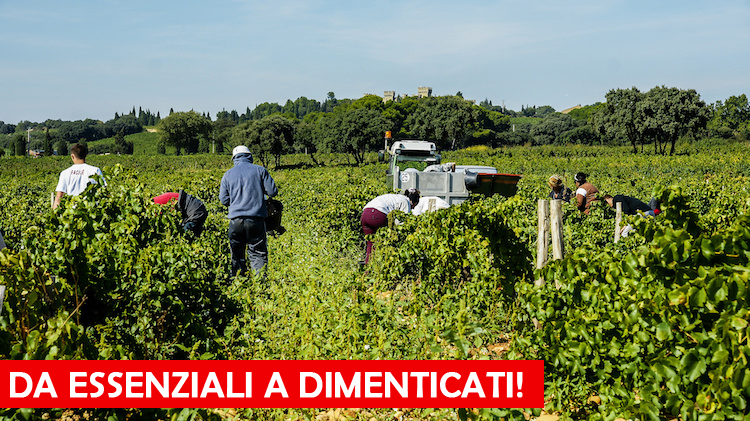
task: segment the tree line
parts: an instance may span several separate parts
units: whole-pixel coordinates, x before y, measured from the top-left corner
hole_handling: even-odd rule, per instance
[[[145,125],[156,125],[160,134],[159,153],[165,153],[168,145],[180,153],[225,153],[238,144],[247,144],[262,162],[279,161],[282,154],[307,152],[316,163],[316,153],[347,153],[358,163],[364,161],[364,154],[382,147],[384,131],[391,131],[396,138],[418,138],[435,141],[441,149],[453,149],[476,145],[495,147],[520,145],[607,144],[619,145],[631,144],[635,153],[651,144],[657,154],[674,153],[676,141],[685,136],[699,137],[706,136],[747,139],[750,134],[750,107],[745,93],[707,106],[695,91],[659,86],[642,93],[637,88],[609,90],[605,102],[576,108],[562,114],[549,106],[524,106],[520,112],[494,105],[488,98],[478,104],[464,99],[460,92],[452,96],[425,97],[400,97],[384,103],[380,96],[368,95],[356,100],[337,99],[331,91],[323,102],[302,97],[284,104],[263,103],[241,114],[234,110],[217,112],[215,121],[206,113],[171,111],[165,118],[140,108],[103,123],[92,119],[70,122],[48,120],[42,124],[23,122],[16,126],[0,122],[0,133],[16,133],[0,139],[0,147],[22,154],[29,133],[33,133],[30,149],[43,149],[47,152],[50,138],[57,150],[66,153],[69,143],[85,142],[114,137],[115,145],[106,145],[107,152],[132,153],[132,143],[128,144],[124,136],[143,131]],[[30,128],[45,129],[25,132]]]
[[[14,155],[25,155],[28,150],[40,150],[45,155],[52,155],[54,150],[61,154],[67,154],[70,144],[79,143],[86,143],[114,137],[115,141],[115,150],[110,152],[132,153],[133,145],[124,140],[124,136],[142,132],[145,126],[158,124],[161,120],[159,113],[154,114],[147,110],[140,108],[137,114],[134,106],[131,112],[121,114],[115,113],[114,118],[106,122],[90,119],[72,121],[50,120],[40,123],[24,121],[16,125],[8,124],[0,121],[0,133],[7,136],[0,136],[0,148],[9,149]]]
[[[248,145],[262,163],[279,162],[282,154],[306,152],[316,164],[315,153],[347,153],[358,163],[364,162],[365,153],[382,148],[384,131],[392,131],[395,138],[416,138],[432,140],[442,149],[455,149],[475,145],[487,145],[493,147],[517,145],[611,144],[615,145],[632,144],[634,152],[643,151],[645,145],[653,145],[655,153],[674,154],[677,140],[686,136],[695,138],[707,136],[748,139],[750,135],[750,108],[745,94],[712,104],[706,105],[695,91],[659,86],[643,93],[635,89],[613,89],[606,96],[607,102],[577,108],[563,114],[549,107],[523,107],[524,116],[495,106],[488,99],[477,105],[459,95],[421,98],[411,97],[385,102],[378,96],[368,95],[355,101],[339,101],[331,112],[326,112],[302,98],[283,107],[276,104],[263,104],[251,112],[240,115],[235,112],[220,112],[215,122],[195,112],[174,113],[160,123],[161,152],[168,146],[176,147],[177,153],[213,152],[222,153],[239,144]],[[326,103],[335,102],[335,96],[331,92]]]
[[[294,102],[288,101],[285,107],[262,104],[255,111],[241,115],[230,112],[218,112],[216,122],[194,111],[174,113],[163,119],[158,127],[161,138],[159,151],[165,151],[167,146],[176,147],[177,153],[224,152],[239,144],[247,145],[261,162],[279,161],[282,154],[307,152],[316,163],[315,153],[347,153],[358,163],[362,162],[366,153],[382,146],[385,131],[390,131],[400,138],[414,137],[433,140],[442,148],[449,149],[488,142],[499,145],[498,135],[510,129],[510,117],[499,112],[480,107],[458,96],[429,97],[425,98],[408,97],[386,103],[377,95],[367,95],[357,100],[338,100],[330,92],[328,99],[319,107],[303,98]]]

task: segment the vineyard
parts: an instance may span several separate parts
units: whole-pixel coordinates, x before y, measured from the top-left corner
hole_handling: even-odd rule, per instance
[[[633,154],[630,147],[552,146],[493,149],[479,147],[444,153],[442,160],[497,167],[501,172],[523,175],[516,196],[478,199],[423,216],[396,215],[403,223],[377,232],[372,263],[362,269],[364,242],[359,219],[362,208],[372,198],[387,191],[384,165],[368,154],[363,165],[351,165],[345,155],[319,155],[317,166],[305,155],[284,155],[279,166],[269,168],[280,190],[286,234],[269,238],[268,277],[230,278],[226,211],[218,200],[220,176],[233,164],[228,156],[89,156],[88,162],[103,169],[108,185],[92,185],[82,196],[64,198],[60,208],[52,212],[49,201],[60,171],[71,165],[69,157],[0,158],[0,229],[9,248],[0,252],[0,283],[7,287],[0,323],[0,359],[540,359],[545,361],[545,410],[475,409],[352,409],[94,410],[84,411],[93,419],[506,419],[525,420],[545,413],[565,419],[613,420],[618,419],[745,420],[750,398],[750,154],[748,143],[680,143],[675,156]],[[580,214],[573,204],[564,204],[564,258],[536,271],[537,200],[548,197],[547,177],[559,173],[570,187],[575,172],[583,171],[603,193],[661,199],[663,212],[656,218],[627,217],[635,232],[614,244],[615,212],[602,202],[594,203],[590,216]],[[204,201],[209,212],[204,233],[196,238],[182,233],[178,210],[153,204],[150,198],[180,188]],[[0,416],[15,419],[60,418],[65,410],[4,410]],[[541,288],[533,284],[538,277],[547,281]],[[84,409],[66,411],[82,416]]]

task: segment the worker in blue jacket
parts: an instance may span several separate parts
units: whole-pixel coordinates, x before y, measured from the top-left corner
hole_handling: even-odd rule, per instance
[[[241,145],[234,148],[233,155],[234,167],[227,171],[221,179],[219,199],[223,205],[228,206],[228,216],[230,220],[228,234],[230,244],[232,264],[232,275],[247,272],[247,259],[257,275],[268,264],[268,252],[265,219],[268,215],[265,198],[277,196],[278,191],[277,186],[265,167],[253,164],[253,157],[247,146]]]

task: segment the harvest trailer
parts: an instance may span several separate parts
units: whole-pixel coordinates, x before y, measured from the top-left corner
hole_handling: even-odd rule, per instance
[[[385,160],[387,152],[389,163],[389,168],[386,172],[388,185],[394,190],[402,191],[409,188],[415,188],[420,191],[422,196],[437,196],[452,205],[465,201],[473,193],[479,193],[488,196],[498,194],[508,197],[515,195],[517,191],[517,183],[521,176],[513,174],[499,174],[496,168],[487,166],[441,164],[441,156],[437,151],[434,142],[419,140],[396,140],[389,148],[387,143],[390,137],[386,133],[386,149],[380,152],[381,160]]]

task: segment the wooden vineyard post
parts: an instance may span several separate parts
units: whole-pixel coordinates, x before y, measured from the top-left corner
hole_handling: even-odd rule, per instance
[[[436,200],[434,199],[429,199],[428,204],[428,208],[427,212],[432,212],[435,210],[436,202],[435,204]]]
[[[619,242],[621,230],[620,227],[622,220],[622,202],[616,202],[616,213],[615,222],[614,241],[615,243]]]
[[[549,246],[549,231],[550,227],[549,214],[549,202],[541,198],[538,202],[538,231],[537,250],[536,269],[540,269],[544,267],[547,261]],[[544,278],[540,278],[535,281],[535,285],[540,286],[544,284]]]
[[[540,269],[544,267],[547,261],[549,247],[550,233],[551,233],[553,257],[556,260],[561,260],[564,255],[563,241],[562,200],[552,200],[551,203],[546,200],[538,200],[538,226],[537,257],[536,268]],[[545,279],[541,277],[535,280],[535,286],[541,286],[545,284]],[[542,326],[536,318],[532,318],[532,322],[537,330]],[[555,279],[555,285],[558,290],[561,286]]]
[[[552,200],[550,209],[551,227],[552,248],[553,254],[553,259],[557,260],[561,260],[564,256],[563,233],[562,208],[562,200]]]

